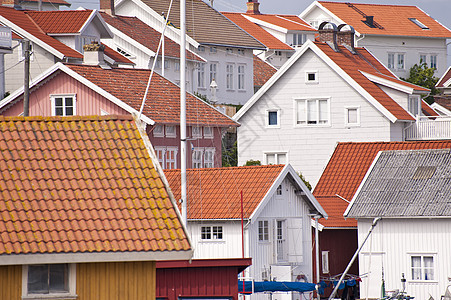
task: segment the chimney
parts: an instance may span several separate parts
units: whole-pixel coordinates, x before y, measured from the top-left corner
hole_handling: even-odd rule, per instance
[[[11,7],[17,9],[21,9],[20,0],[0,0],[2,4],[2,6]]]
[[[104,60],[104,50],[105,46],[100,44],[99,43],[99,42],[94,41],[90,44],[87,44],[83,46],[84,53],[83,60],[83,64],[90,65],[98,65],[102,66],[106,65],[105,61]]]
[[[369,27],[373,28],[377,27],[374,24],[374,16],[370,16],[366,15],[365,18],[364,24],[365,22]]]
[[[349,25],[345,24],[342,24],[338,26],[337,37],[337,44],[340,45],[345,46],[351,53],[356,54],[355,47],[354,49],[355,39],[355,31],[353,27]],[[343,30],[346,26],[350,29],[348,30]]]
[[[261,14],[259,10],[259,8],[260,2],[259,4],[258,0],[248,0],[247,5],[247,9],[246,13],[249,14]]]
[[[339,52],[337,41],[337,26],[333,23],[325,21],[321,23],[318,29],[319,37],[320,42],[324,42],[328,44],[334,51]],[[328,28],[325,27],[327,26]]]
[[[115,14],[114,0],[100,0],[100,10],[103,11],[108,14],[112,16],[116,15]]]

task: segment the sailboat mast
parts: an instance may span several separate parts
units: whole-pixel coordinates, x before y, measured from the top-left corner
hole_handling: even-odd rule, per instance
[[[186,228],[187,225],[187,178],[186,174],[187,164],[187,147],[186,124],[186,54],[186,4],[185,0],[180,0],[180,29],[181,33],[180,48],[180,128],[181,150],[181,187],[182,221]]]

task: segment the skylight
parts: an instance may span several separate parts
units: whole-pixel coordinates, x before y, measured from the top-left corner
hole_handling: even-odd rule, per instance
[[[419,166],[413,175],[413,179],[415,180],[422,179],[430,179],[434,174],[436,170],[436,167],[434,166]]]
[[[427,30],[425,29],[429,29],[428,27],[421,22],[415,18],[409,18],[410,22],[411,21],[422,29]]]

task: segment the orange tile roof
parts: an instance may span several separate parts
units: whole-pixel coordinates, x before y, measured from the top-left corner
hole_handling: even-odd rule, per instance
[[[255,55],[253,57],[253,66],[254,72],[253,76],[254,80],[254,87],[260,87],[264,85],[277,71],[277,69],[262,60]]]
[[[146,69],[116,68],[108,69],[104,69],[98,66],[94,66],[66,64],[69,68],[117,98],[139,111],[146,88],[151,70]],[[180,124],[180,87],[154,72],[147,98],[146,103],[143,110],[143,114],[158,123],[175,124]],[[238,124],[201,100],[188,93],[186,97],[187,105],[187,124],[196,124],[223,127],[238,126]]]
[[[41,2],[45,3],[61,5],[71,6],[71,4],[63,0],[44,0]],[[23,0],[25,1],[20,1],[21,3],[24,2],[34,2],[36,3],[40,1],[38,0]]]
[[[83,55],[79,52],[73,49],[54,38],[47,35],[30,17],[25,11],[21,11],[6,7],[0,5],[0,16],[4,18],[13,23],[38,39],[62,53],[67,57],[76,58],[83,58]]]
[[[438,149],[451,148],[451,140],[443,141],[429,141],[407,142],[379,142],[357,143],[338,143],[336,148],[323,173],[313,192],[315,197],[326,211],[329,216],[329,220],[320,220],[322,224],[329,227],[349,227],[350,223],[356,225],[356,223],[345,221],[343,215],[348,203],[337,196],[338,195],[349,201],[351,201],[356,191],[373,161],[379,151],[388,150],[405,150],[428,149]]]
[[[155,52],[157,51],[158,46],[161,34],[150,26],[135,17],[117,16],[112,16],[106,13],[100,12],[106,23],[107,23],[149,49]],[[165,56],[179,58],[180,56],[180,48],[178,44],[165,36]],[[188,60],[204,61],[201,58],[192,52],[186,50],[186,56]],[[161,48],[159,54],[162,54]]]
[[[331,59],[374,98],[384,107],[395,116],[398,120],[415,120],[411,115],[389,96],[375,83],[371,81],[362,74],[361,71],[376,75],[392,81],[395,83],[399,83],[411,87],[414,85],[399,80],[384,66],[364,48],[355,48],[359,55],[354,55],[343,46],[339,46],[340,52],[335,52],[328,44],[319,42],[314,43]],[[418,86],[416,89],[420,89]]]
[[[322,1],[317,2],[342,20],[347,24],[352,25],[356,31],[362,34],[387,35],[396,36],[409,36],[451,38],[451,32],[419,8],[415,6],[391,5],[371,4],[349,3]],[[370,16],[374,16],[374,21],[383,28],[372,28],[364,23],[365,15]],[[408,18],[415,18],[430,29],[422,29]]]
[[[133,62],[118,52],[107,46],[108,45],[103,44],[104,48],[104,54],[112,59],[117,63],[131,65],[135,65],[134,62]]]
[[[421,100],[421,106],[423,114],[425,114],[427,116],[439,116],[439,115],[435,110],[431,108],[427,102],[423,100]]]
[[[268,48],[274,50],[294,50],[292,47],[281,41],[277,38],[258,25],[245,18],[244,14],[238,13],[223,12],[222,14],[234,23],[256,39]]]
[[[51,35],[51,34],[74,33],[79,33],[83,26],[89,18],[93,11],[91,10],[67,10],[63,11],[26,11],[25,14],[32,18],[35,23],[46,33]]]
[[[266,14],[259,14],[261,15],[253,14],[243,14],[245,15],[265,22],[287,29],[285,30],[302,31],[309,31],[316,32],[317,30],[296,15],[288,15]]]
[[[434,96],[434,101],[438,104],[449,110],[451,110],[451,96],[449,95],[438,95]]]
[[[95,116],[86,117],[0,117],[0,184],[1,188],[0,199],[0,255],[17,254],[82,253],[168,251],[190,251],[190,244],[182,227],[175,208],[157,171],[137,125],[131,116]]]
[[[188,192],[188,219],[241,219],[241,199],[240,194],[243,190],[244,218],[249,218],[255,210],[282,171],[285,165],[266,165],[264,166],[255,166],[220,168],[194,169],[187,170]],[[164,170],[165,174],[176,199],[180,199],[181,195],[180,188],[180,170]]]

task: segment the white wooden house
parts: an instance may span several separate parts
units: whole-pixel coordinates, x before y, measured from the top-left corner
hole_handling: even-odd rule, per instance
[[[265,51],[266,47],[202,0],[193,0],[186,2],[187,49],[194,52],[207,61],[198,63],[197,67],[186,77],[192,81],[187,84],[192,86],[194,91],[220,103],[231,104],[243,104],[254,94],[253,75],[253,50],[258,49]],[[121,0],[114,3],[116,14],[124,16],[135,16],[148,25],[160,32],[168,21],[171,25],[166,28],[165,35],[170,39],[180,44],[180,0],[175,0],[169,12],[169,1],[161,0],[146,1],[138,0]],[[210,87],[213,79],[217,86],[214,93]]]
[[[233,118],[242,125],[238,128],[238,164],[242,165],[249,160],[260,160],[264,164],[290,163],[296,170],[301,172],[311,184],[315,185],[337,142],[401,141],[409,139],[422,139],[424,132],[417,130],[417,117],[426,114],[437,115],[421,98],[421,94],[427,94],[429,90],[400,80],[364,48],[353,48],[353,31],[343,31],[345,27],[332,29],[320,29],[320,42],[307,41],[243,107]],[[428,138],[435,136],[431,134]]]
[[[450,245],[451,235],[451,185],[449,184],[451,171],[451,149],[439,150],[403,150],[379,152],[365,176],[343,216],[357,219],[359,244],[362,242],[375,218],[381,218],[359,255],[360,274],[367,274],[362,280],[360,292],[361,297],[378,298],[381,294],[382,279],[384,279],[386,291],[402,290],[401,277],[405,277],[405,292],[416,299],[440,299],[450,282],[451,272],[451,249]]]
[[[222,258],[251,257],[253,261],[246,275],[257,281],[267,280],[286,281],[304,281],[313,282],[312,273],[312,238],[311,217],[328,218],[326,213],[303,183],[299,176],[290,165],[273,165],[267,166],[197,169],[187,170],[188,186],[188,229],[195,251],[194,258]],[[180,196],[180,170],[165,170],[165,174],[176,198]],[[241,216],[241,192],[243,196],[244,239],[242,236]],[[260,299],[268,299],[269,295],[262,295]],[[298,294],[292,299],[300,299]]]
[[[385,65],[398,76],[402,78],[409,78],[409,71],[412,66],[424,61],[428,66],[438,69],[435,74],[439,76],[444,73],[447,67],[447,51],[446,40],[451,37],[451,31],[418,7],[410,5],[390,5],[323,1],[315,1],[301,13],[299,16],[316,28],[324,21],[332,22],[336,24],[348,24],[354,27],[356,31],[356,46],[365,47],[370,51]]]

